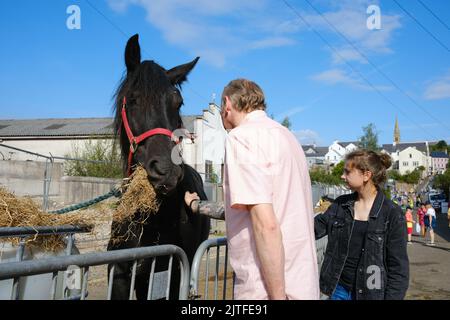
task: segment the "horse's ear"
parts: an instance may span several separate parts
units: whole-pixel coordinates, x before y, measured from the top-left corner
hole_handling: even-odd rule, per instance
[[[178,66],[171,69],[166,72],[167,75],[173,85],[181,85],[187,78],[187,76],[194,67],[199,59],[199,56],[192,61],[188,63],[181,65]]]
[[[141,57],[139,41],[139,35],[135,34],[128,40],[125,51],[125,63],[127,68],[127,72],[130,73],[134,71],[140,64],[141,60]]]

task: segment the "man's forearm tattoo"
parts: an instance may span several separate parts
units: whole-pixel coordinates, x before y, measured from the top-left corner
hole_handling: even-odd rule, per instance
[[[223,202],[202,201],[199,201],[198,208],[199,208],[199,212],[200,214],[208,216],[212,218],[221,220],[225,220],[225,213],[224,206]]]

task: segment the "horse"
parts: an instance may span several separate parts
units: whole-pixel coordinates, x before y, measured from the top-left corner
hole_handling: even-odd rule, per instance
[[[201,177],[197,171],[187,164],[174,162],[171,157],[175,145],[172,132],[183,127],[180,109],[183,104],[183,99],[180,92],[182,83],[187,80],[187,76],[197,63],[199,57],[188,63],[167,70],[155,62],[147,60],[141,62],[141,52],[138,33],[127,40],[125,51],[126,73],[115,94],[115,110],[114,127],[118,137],[123,163],[124,176],[128,176],[134,165],[139,164],[143,166],[160,202],[158,211],[149,215],[145,224],[136,224],[128,222],[112,222],[111,235],[107,250],[113,250],[167,244],[172,244],[181,247],[187,255],[190,266],[198,246],[209,237],[210,221],[208,217],[194,214],[184,201],[185,191],[196,192],[202,200],[207,200]],[[112,293],[112,299],[129,299],[132,262],[108,265],[108,271],[115,265]],[[135,291],[137,299],[146,299],[149,283],[150,259],[138,262]],[[178,295],[180,275],[178,265],[174,263],[172,269],[170,299],[176,299]],[[155,272],[168,269],[168,258],[157,258]],[[113,239],[125,234],[133,234],[126,240],[119,243]],[[139,219],[143,212],[137,212],[134,218]],[[143,141],[138,139],[144,135]]]

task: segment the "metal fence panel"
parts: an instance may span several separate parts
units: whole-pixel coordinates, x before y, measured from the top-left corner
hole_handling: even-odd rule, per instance
[[[118,250],[96,253],[90,253],[77,255],[47,258],[47,259],[13,262],[0,264],[0,280],[43,274],[67,271],[69,267],[75,266],[82,270],[83,276],[81,292],[81,299],[85,299],[85,293],[88,289],[87,286],[89,267],[133,261],[137,261],[143,259],[167,256],[175,256],[179,263],[181,276],[180,277],[180,284],[179,299],[187,300],[189,292],[189,277],[190,273],[188,260],[186,255],[182,249],[174,245],[161,245],[157,246]],[[52,296],[54,284],[49,292],[49,298],[53,297]],[[167,283],[170,289],[170,278]],[[169,271],[168,276],[171,276]],[[150,297],[154,296],[149,294]]]

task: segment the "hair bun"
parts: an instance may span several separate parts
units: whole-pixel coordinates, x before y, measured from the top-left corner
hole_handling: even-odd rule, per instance
[[[379,156],[381,162],[383,166],[387,169],[391,167],[392,163],[391,157],[388,154],[384,153],[380,153]]]

